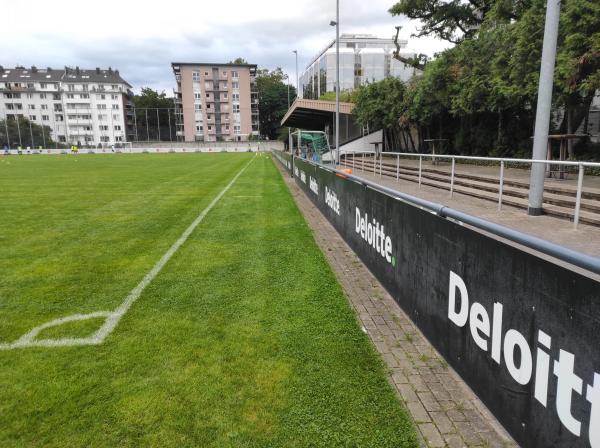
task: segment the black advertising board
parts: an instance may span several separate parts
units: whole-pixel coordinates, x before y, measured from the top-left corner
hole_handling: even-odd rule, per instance
[[[436,348],[483,401],[520,445],[527,447],[600,447],[600,374],[600,310],[600,282],[541,258],[512,245],[366,186],[301,159],[293,158],[295,180]]]

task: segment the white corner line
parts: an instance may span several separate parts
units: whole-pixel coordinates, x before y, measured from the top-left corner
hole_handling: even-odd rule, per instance
[[[101,311],[84,314],[74,314],[47,322],[34,328],[12,343],[0,343],[0,350],[11,350],[20,348],[37,347],[79,346],[88,345],[101,345],[116,327],[121,319],[139,298],[146,287],[150,284],[180,247],[184,244],[195,229],[232,186],[253,161],[256,157],[256,154],[217,195],[186,229],[154,266],[131,291],[120,305],[114,311]],[[36,339],[40,332],[48,328],[59,326],[70,322],[79,321],[104,318],[104,322],[100,329],[87,338]]]

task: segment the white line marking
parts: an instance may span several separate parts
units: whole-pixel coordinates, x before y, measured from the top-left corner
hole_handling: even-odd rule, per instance
[[[210,211],[233,185],[241,175],[254,160],[255,155],[235,176],[229,183],[198,216],[152,268],[114,311],[100,311],[87,314],[76,314],[53,320],[34,328],[12,343],[0,343],[0,350],[9,350],[30,347],[54,347],[61,346],[94,345],[102,344],[105,340],[116,327],[121,319],[140,296],[144,290],[154,279],[170,259],[185,242],[194,230],[203,220]],[[104,318],[105,322],[100,329],[87,338],[36,339],[40,332],[46,329],[62,325],[69,322],[89,320],[96,318]]]

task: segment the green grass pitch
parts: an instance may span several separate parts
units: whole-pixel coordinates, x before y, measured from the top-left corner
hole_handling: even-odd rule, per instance
[[[203,210],[248,162],[252,162],[153,280],[102,344],[89,346],[35,347],[0,351],[0,447],[411,447],[417,445],[413,423],[387,382],[383,364],[359,326],[350,307],[270,157],[247,154],[150,154],[146,155],[15,156],[0,157],[0,343],[11,343],[38,325],[64,316],[115,309]],[[47,338],[85,337],[99,328],[102,318],[45,329],[40,336]]]

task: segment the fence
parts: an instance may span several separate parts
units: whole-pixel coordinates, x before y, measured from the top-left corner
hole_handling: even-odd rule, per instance
[[[600,319],[600,259],[576,252],[560,246],[415,197],[410,196],[329,167],[277,152],[276,157],[293,175],[298,185],[321,211],[427,337],[521,445],[527,447],[596,447],[600,436],[600,373],[600,353],[597,349],[600,339],[597,323]],[[517,246],[514,242],[566,262],[550,261]],[[576,265],[585,271],[578,272],[569,265]]]
[[[418,174],[418,183],[420,188],[422,182],[423,160],[430,159],[434,162],[441,160],[448,160],[452,163],[449,181],[449,193],[451,198],[454,193],[454,183],[456,171],[456,161],[499,163],[498,204],[498,210],[502,208],[506,165],[511,164],[531,165],[535,163],[544,164],[547,168],[547,172],[551,166],[566,167],[578,167],[578,175],[574,213],[574,227],[577,228],[580,218],[581,202],[584,176],[586,167],[595,168],[600,168],[600,163],[595,162],[546,160],[465,156],[386,152],[377,157],[376,153],[372,151],[363,151],[359,153],[341,153],[342,161],[347,165],[351,165],[353,169],[359,168],[363,173],[365,169],[365,157],[367,161],[367,167],[371,166],[373,174],[377,174],[378,167],[380,178],[383,174],[383,158],[395,159],[396,165],[396,181],[400,179],[401,157],[407,158],[418,159],[419,163]],[[379,167],[376,166],[379,160]]]

